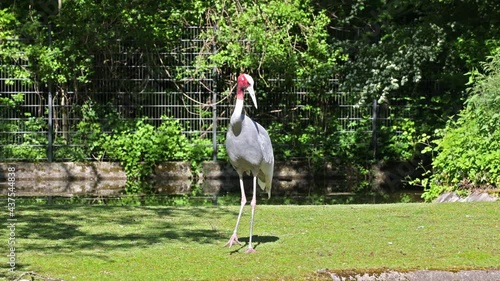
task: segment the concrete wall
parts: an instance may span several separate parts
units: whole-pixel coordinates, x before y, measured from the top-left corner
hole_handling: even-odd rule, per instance
[[[121,194],[127,182],[126,174],[119,163],[101,162],[76,163],[72,162],[56,163],[17,163],[0,163],[0,196],[7,196],[10,187],[9,182],[14,182],[16,196],[60,196],[64,197],[81,196],[117,196]],[[314,165],[304,161],[276,162],[275,166],[272,195],[303,195],[313,193],[329,195],[349,194],[358,187],[360,182],[368,177],[361,175],[355,168],[329,163]],[[229,163],[222,161],[217,162],[205,162],[194,172],[189,162],[167,162],[157,165],[150,180],[157,192],[164,194],[189,194],[194,187],[201,187],[205,195],[224,194],[228,192],[240,193],[238,176]],[[403,188],[408,176],[413,177],[421,176],[420,162],[415,161],[394,161],[383,163],[377,163],[371,167],[370,180],[374,191],[398,192]],[[244,182],[247,192],[251,190],[252,182],[251,177],[245,175]],[[484,197],[489,195],[479,194]],[[15,173],[10,173],[14,169]]]
[[[85,194],[100,195],[104,196],[119,193],[125,185],[126,181],[126,174],[118,163],[105,163],[101,162],[81,163],[66,162],[62,163],[41,163],[0,163],[0,194],[4,195],[7,194],[8,188],[7,181],[9,177],[9,171],[15,168],[15,173],[14,177],[17,196],[42,196],[46,195],[61,196],[81,195]]]
[[[84,195],[103,196],[119,194],[124,188],[126,181],[126,174],[118,163],[102,162],[76,163],[72,162],[54,163],[0,163],[0,195],[7,194],[8,189],[7,181],[9,168],[15,168],[15,183],[17,196],[63,196]],[[216,194],[235,191],[240,192],[238,176],[232,167],[226,162],[204,162],[198,172],[194,172],[189,162],[168,162],[162,163],[157,166],[151,179],[158,192],[172,194],[189,193],[195,184],[202,187],[205,194]],[[273,184],[273,194],[282,193],[291,194],[308,193],[312,191],[326,193],[348,190],[357,186],[360,180],[357,170],[336,166],[330,162],[316,167],[306,162],[276,162]],[[245,177],[244,183],[248,191],[251,186],[251,177]]]

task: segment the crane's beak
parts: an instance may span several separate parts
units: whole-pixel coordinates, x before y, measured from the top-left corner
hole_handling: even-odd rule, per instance
[[[258,108],[256,99],[255,92],[253,88],[253,86],[251,86],[247,88],[247,90],[249,93],[252,99],[253,103],[256,109],[257,108]]]

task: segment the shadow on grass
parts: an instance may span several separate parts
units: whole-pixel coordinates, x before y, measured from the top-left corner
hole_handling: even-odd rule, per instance
[[[154,246],[154,244],[185,243],[191,242],[195,243],[218,244],[225,234],[217,229],[218,221],[225,216],[234,217],[235,213],[224,209],[212,208],[176,208],[132,207],[84,206],[34,206],[23,208],[18,219],[18,224],[16,229],[20,244],[20,251],[31,251],[42,254],[67,253],[74,252],[79,254],[108,259],[112,255],[106,252],[114,250],[125,250],[137,247],[145,247]]]
[[[279,237],[273,236],[267,236],[253,235],[253,241],[252,239],[253,247],[256,250],[261,244],[272,243],[273,243],[279,240]],[[239,239],[241,242],[245,242],[239,248],[234,250],[230,252],[231,255],[237,253],[241,250],[247,248],[249,243],[249,237],[243,237]]]

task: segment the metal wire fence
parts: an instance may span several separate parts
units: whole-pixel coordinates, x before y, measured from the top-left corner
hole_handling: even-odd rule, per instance
[[[188,27],[174,47],[169,50],[151,48],[139,51],[127,47],[127,42],[116,41],[108,52],[94,54],[93,74],[84,86],[66,90],[54,89],[51,110],[53,116],[49,116],[49,88],[31,78],[16,78],[16,68],[29,67],[29,62],[24,60],[10,61],[0,61],[0,161],[39,160],[53,160],[47,154],[53,147],[54,161],[68,160],[60,150],[79,146],[73,140],[77,136],[77,126],[87,112],[84,104],[91,101],[101,110],[100,119],[109,118],[110,114],[114,114],[124,121],[144,117],[157,126],[165,115],[180,120],[187,137],[203,137],[212,141],[212,145],[222,145],[234,101],[228,94],[231,85],[219,82],[215,71],[208,71],[202,79],[186,79],[178,76],[179,71],[192,68],[199,53],[211,54],[204,47],[206,42],[200,38],[203,27]],[[411,105],[400,103],[385,107],[369,104],[360,105],[353,102],[353,93],[338,92],[338,81],[332,78],[321,105],[326,112],[332,112],[326,118],[334,118],[339,125],[339,131],[346,133],[353,132],[363,125],[370,134],[376,125],[390,125],[396,118],[411,118]],[[258,112],[252,112],[263,125],[300,119],[302,123],[313,122],[315,117],[307,106],[313,102],[307,89],[287,85],[283,79],[267,79],[266,85],[256,85],[257,93],[266,92],[265,97],[260,99]],[[53,125],[53,140],[49,135],[51,121]]]

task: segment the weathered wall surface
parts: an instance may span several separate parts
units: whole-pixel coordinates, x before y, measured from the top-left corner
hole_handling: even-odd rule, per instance
[[[289,161],[287,162],[276,162],[275,166],[272,189],[272,193],[284,193],[288,194],[301,193],[306,193],[314,191],[328,193],[355,187],[359,183],[356,179],[348,177],[345,167],[335,167],[330,163],[319,166],[315,166],[311,165],[305,161]],[[205,193],[212,194],[229,191],[238,192],[240,191],[238,176],[232,166],[225,162],[203,162],[202,169],[199,179]],[[252,182],[251,177],[244,177],[244,183],[246,187],[252,187]]]
[[[15,177],[16,195],[21,196],[58,196],[91,195],[103,196],[118,194],[123,190],[127,177],[119,163],[105,162],[76,163],[72,162],[54,163],[0,163],[0,195],[7,195],[7,181],[9,168],[15,168]],[[158,164],[151,179],[158,192],[172,194],[189,193],[195,184],[202,186],[204,194],[216,194],[235,191],[239,192],[239,185],[238,176],[232,167],[226,162],[221,161],[217,162],[204,162],[198,172],[193,171],[189,162],[167,162]],[[282,193],[290,194],[307,193],[312,191],[326,193],[346,190],[356,187],[359,183],[359,172],[342,167],[338,167],[331,163],[318,166],[311,165],[306,162],[276,162],[273,184],[273,194]],[[245,177],[244,183],[247,188],[252,184],[251,177]]]
[[[60,163],[0,163],[0,195],[7,195],[8,187],[7,183],[9,170],[15,169],[15,176],[14,174],[16,193],[17,196],[41,196],[45,195],[62,196],[81,195],[85,194],[102,195],[109,195],[119,193],[126,183],[126,174],[118,163],[105,163],[101,162],[81,163],[68,162]]]
[[[16,171],[16,177],[18,181],[35,180],[35,181],[44,180],[95,180],[97,181],[103,179],[126,179],[126,174],[118,163],[108,162],[91,162],[87,163],[67,162],[61,162],[47,163],[43,162],[37,163],[28,163],[18,162],[16,163],[0,163],[0,179],[5,179],[9,167],[14,167]]]

